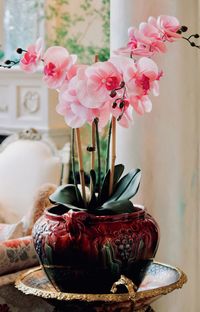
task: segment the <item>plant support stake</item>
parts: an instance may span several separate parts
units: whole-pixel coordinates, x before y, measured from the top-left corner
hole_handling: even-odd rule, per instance
[[[85,185],[85,181],[83,165],[82,153],[81,140],[80,133],[80,129],[78,128],[75,129],[76,135],[76,140],[78,156],[79,168],[80,180],[82,192],[83,202],[84,200],[84,204],[86,207],[86,198]]]
[[[114,171],[116,156],[116,118],[114,117],[112,117],[112,151],[111,168],[110,174],[109,189],[109,195],[111,195],[113,190]]]
[[[98,118],[95,118],[94,121],[96,129],[96,136],[97,152],[98,168],[98,194],[100,194],[101,184],[101,163],[100,148],[99,133],[98,126],[98,122],[99,122]]]

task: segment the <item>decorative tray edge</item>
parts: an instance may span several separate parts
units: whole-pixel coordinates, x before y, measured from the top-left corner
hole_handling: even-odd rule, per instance
[[[68,293],[64,293],[56,291],[54,292],[31,287],[23,284],[22,280],[26,277],[34,272],[38,271],[42,269],[42,266],[31,269],[17,277],[15,284],[15,287],[27,295],[29,294],[41,297],[45,299],[54,299],[68,301],[77,300],[82,301],[93,302],[91,301],[123,302],[131,300],[129,293],[119,294],[121,293],[113,294],[88,294]],[[181,270],[179,268],[155,261],[154,263],[160,265],[171,268],[177,271],[179,275],[179,280],[169,285],[163,286],[158,288],[136,292],[135,301],[152,298],[163,295],[165,295],[173,291],[173,290],[182,288],[187,281],[187,277],[185,273]]]

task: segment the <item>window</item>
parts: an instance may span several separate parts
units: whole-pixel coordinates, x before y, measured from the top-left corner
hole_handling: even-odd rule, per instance
[[[1,25],[3,30],[0,34],[0,43],[5,53],[6,58],[10,58],[17,47],[20,46],[24,47],[31,42],[34,42],[38,37],[43,35],[43,18],[44,14],[43,10],[44,4],[44,0],[7,0],[3,0],[0,5],[1,19],[3,25]]]

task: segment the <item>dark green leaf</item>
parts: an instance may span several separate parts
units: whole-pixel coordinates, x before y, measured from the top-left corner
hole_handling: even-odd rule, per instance
[[[93,193],[95,192],[96,182],[96,174],[95,170],[91,169],[93,170],[90,170],[90,182],[92,190],[92,194]]]
[[[53,203],[67,205],[72,205],[76,207],[84,207],[83,201],[79,190],[76,186],[72,184],[68,184],[68,185],[58,187],[54,193],[50,195],[49,200]]]
[[[116,201],[105,203],[98,211],[97,209],[98,215],[112,215],[125,213],[129,213],[134,212],[134,207],[131,201],[127,200],[118,200],[120,201]]]
[[[92,193],[91,194],[91,199],[88,206],[88,210],[90,211],[95,210],[95,209],[97,205],[97,199],[95,194],[96,182],[96,172],[92,169],[90,172],[90,181]]]
[[[109,196],[109,188],[110,174],[110,170],[109,170],[106,175],[103,182],[101,191],[99,199],[99,203],[102,204],[108,200]],[[116,183],[117,183],[121,176],[124,170],[124,165],[120,164],[119,164],[115,166],[114,171],[113,188],[115,190]]]
[[[132,170],[120,180],[117,184],[112,196],[109,198],[108,202],[116,201],[120,200],[124,200],[132,198],[137,192],[139,187],[141,176],[141,170],[139,169],[135,169],[137,170]]]
[[[85,211],[85,208],[80,208],[76,206],[66,203],[67,204],[61,204],[70,210],[71,209],[75,211]]]
[[[88,205],[88,212],[92,212],[96,210],[97,204],[97,199],[95,193],[93,193],[93,194],[90,201]]]

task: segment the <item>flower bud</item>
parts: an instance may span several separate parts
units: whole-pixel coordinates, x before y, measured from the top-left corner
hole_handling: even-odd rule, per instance
[[[18,54],[22,54],[23,50],[22,48],[17,48],[16,51]]]
[[[125,82],[123,80],[120,84],[120,88],[123,88],[125,86]]]
[[[115,101],[112,106],[112,108],[116,108],[117,104]]]
[[[182,27],[181,25],[181,30],[182,32],[186,32],[188,29],[188,27],[183,25]]]
[[[6,60],[4,63],[7,65],[10,65],[11,63],[11,61],[10,60]]]
[[[122,109],[124,107],[125,103],[123,100],[122,100],[119,105],[119,108]]]
[[[113,89],[110,93],[110,97],[114,98],[116,96],[117,92],[114,90]]]

